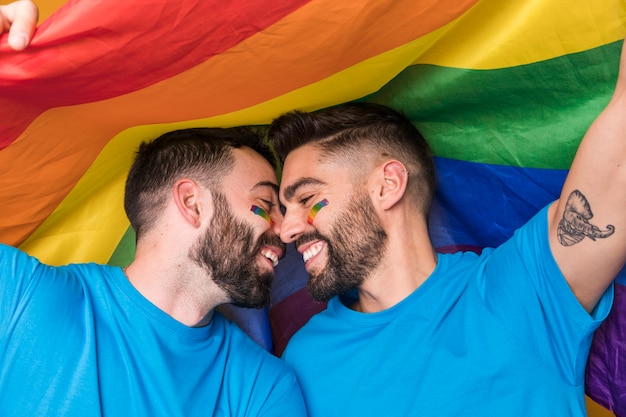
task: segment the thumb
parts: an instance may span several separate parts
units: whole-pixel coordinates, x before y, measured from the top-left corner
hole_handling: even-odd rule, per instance
[[[38,18],[38,10],[36,5],[29,0],[19,0],[6,6],[6,18],[10,24],[9,31],[8,43],[11,48],[15,50],[22,50],[28,46],[35,31]]]

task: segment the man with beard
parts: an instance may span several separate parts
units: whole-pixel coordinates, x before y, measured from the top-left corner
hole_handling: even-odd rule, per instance
[[[140,146],[127,178],[124,203],[128,218],[137,235],[136,259],[125,269],[97,264],[75,264],[58,267],[48,266],[10,246],[0,245],[1,290],[0,295],[0,416],[50,415],[79,416],[305,416],[301,391],[292,371],[279,359],[268,353],[213,309],[228,302],[251,308],[266,305],[274,269],[285,248],[278,236],[282,219],[272,155],[262,141],[262,135],[247,129],[194,129],[173,131]]]
[[[293,243],[303,257],[310,279],[307,287],[314,298],[329,302],[326,309],[309,320],[290,340],[282,358],[295,368],[310,416],[585,416],[584,371],[593,332],[607,315],[613,300],[612,281],[626,261],[626,57],[623,51],[619,79],[613,99],[585,135],[558,200],[544,208],[500,247],[475,253],[437,254],[429,238],[428,217],[435,185],[434,163],[426,142],[407,118],[392,109],[374,104],[353,103],[313,113],[294,112],[281,116],[270,126],[269,139],[284,162],[279,199],[285,208],[281,236],[284,242]]]

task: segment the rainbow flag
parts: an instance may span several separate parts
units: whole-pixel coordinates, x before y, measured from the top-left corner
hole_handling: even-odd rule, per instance
[[[17,246],[47,263],[94,262],[122,265],[133,259],[134,237],[122,208],[123,183],[137,144],[172,129],[200,126],[266,125],[279,114],[293,109],[314,110],[353,100],[372,100],[404,111],[423,132],[435,152],[440,185],[431,218],[433,242],[440,251],[481,248],[500,244],[543,205],[557,197],[577,146],[588,126],[609,100],[616,80],[619,52],[626,33],[626,5],[623,0],[564,1],[436,0],[289,0],[83,1],[39,0],[43,18],[30,48],[17,54],[8,48],[5,35],[0,40],[0,242]],[[626,416],[625,277],[617,279],[615,310],[596,335],[587,373],[587,394],[619,416]],[[323,307],[315,304],[293,310],[288,303],[301,299],[304,276],[298,258],[291,253],[281,265],[276,278],[273,307],[266,311],[226,310],[233,318],[269,349],[282,346],[299,321],[289,314],[309,314]]]

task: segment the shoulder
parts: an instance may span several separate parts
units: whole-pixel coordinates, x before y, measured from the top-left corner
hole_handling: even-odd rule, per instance
[[[523,225],[517,229],[509,240],[499,247],[507,246],[517,246],[517,250],[530,251],[546,251],[551,254],[549,245],[548,232],[548,211],[550,204],[538,212]]]
[[[54,271],[54,267],[51,267],[42,263],[36,258],[17,248],[8,245],[0,244],[0,275],[2,282],[4,293],[13,290],[20,292],[43,276],[47,276]]]
[[[225,369],[224,373],[229,375],[230,387],[238,392],[249,392],[251,401],[262,404],[262,411],[258,415],[304,415],[304,404],[300,387],[293,370],[287,363],[269,352],[252,339],[234,323],[228,320],[220,312],[215,312],[212,323],[216,326],[212,337],[223,338],[221,352],[225,357]]]
[[[512,237],[495,249],[488,251],[488,263],[495,268],[498,267],[504,271],[519,273],[525,272],[530,275],[537,276],[561,276],[561,273],[552,254],[548,234],[548,205],[536,214],[526,223],[515,231]]]
[[[319,355],[344,345],[344,337],[348,334],[375,326],[377,324],[369,320],[369,316],[354,311],[347,306],[355,300],[357,296],[349,293],[341,296],[335,296],[329,300],[325,309],[315,314],[299,329],[290,338],[282,355],[283,360],[295,367],[294,362],[301,364],[302,360],[312,355]]]
[[[319,334],[321,333],[327,335],[333,326],[338,326],[343,316],[348,312],[349,308],[345,306],[346,299],[353,300],[352,295],[345,295],[341,296],[335,296],[328,301],[326,307],[320,311],[314,314],[298,329],[294,333],[290,339],[288,345],[291,344],[294,339],[306,341],[311,334]]]
[[[114,268],[109,266],[92,263],[78,264],[70,264],[58,266],[45,264],[35,257],[19,249],[9,246],[0,244],[0,274],[3,279],[3,287],[7,292],[12,285],[14,291],[21,292],[26,291],[29,287],[29,291],[58,292],[77,291],[81,293],[88,287],[96,285],[106,273]]]
[[[4,244],[0,243],[0,267],[6,270],[10,270],[14,275],[30,273],[37,269],[41,271],[46,271],[51,273],[56,270],[61,273],[74,274],[92,274],[97,273],[101,274],[104,269],[112,269],[113,267],[93,263],[75,264],[71,264],[59,266],[49,265],[42,262],[36,257],[29,254],[20,249]]]
[[[480,252],[468,251],[460,251],[452,253],[438,253],[437,258],[437,265],[431,277],[435,276],[438,274],[451,274],[458,270],[465,270],[469,267],[476,265],[489,253],[490,249],[484,249]]]
[[[17,248],[4,244],[0,243],[0,264],[5,268],[10,267],[21,266],[27,264],[36,265],[40,263],[37,259],[29,255],[23,251]]]
[[[216,311],[213,317],[214,332],[212,337],[223,338],[225,344],[228,348],[231,365],[246,367],[250,369],[257,368],[261,372],[271,373],[276,375],[287,374],[291,372],[289,367],[281,360],[272,354],[252,339],[235,323],[224,317],[220,312]]]

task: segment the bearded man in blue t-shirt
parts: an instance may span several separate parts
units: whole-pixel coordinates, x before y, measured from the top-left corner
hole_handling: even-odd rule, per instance
[[[585,416],[584,372],[592,335],[611,308],[613,297],[612,282],[626,259],[626,57],[623,51],[619,78],[613,98],[585,135],[558,200],[544,208],[500,247],[475,253],[436,254],[429,236],[428,219],[435,185],[434,164],[426,141],[407,118],[390,108],[369,103],[352,103],[314,113],[292,112],[275,120],[269,130],[270,140],[284,162],[279,196],[286,211],[280,235],[285,243],[293,243],[303,257],[310,279],[307,286],[313,298],[329,302],[326,309],[309,320],[291,339],[282,357],[295,368],[311,417],[348,416]]]
[[[295,376],[286,364],[262,348],[214,309],[225,302],[253,308],[267,304],[274,269],[285,248],[278,236],[282,219],[278,203],[278,189],[272,155],[258,132],[243,128],[221,129],[196,128],[170,132],[140,146],[127,179],[124,206],[137,240],[136,257],[127,268],[90,264],[74,264],[57,267],[47,265],[10,246],[0,245],[0,416],[14,416],[270,416],[305,416],[303,398]]]

